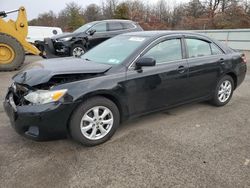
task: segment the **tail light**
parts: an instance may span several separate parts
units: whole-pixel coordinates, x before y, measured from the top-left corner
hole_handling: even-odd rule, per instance
[[[243,54],[241,55],[242,61],[243,63],[247,63],[247,60],[245,54]]]

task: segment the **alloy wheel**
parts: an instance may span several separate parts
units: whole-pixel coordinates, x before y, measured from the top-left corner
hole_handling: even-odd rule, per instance
[[[111,111],[111,110],[106,107],[102,106],[95,106],[86,112],[83,116],[81,120],[80,126],[81,132],[83,135],[85,137],[90,140],[97,140],[102,138],[107,135],[110,131],[113,125],[114,121],[113,115]]]
[[[72,55],[76,57],[79,57],[85,53],[84,49],[80,47],[75,47],[73,50]]]
[[[229,99],[232,92],[232,83],[228,80],[226,80],[222,82],[219,88],[218,93],[218,100],[223,103],[227,101]]]

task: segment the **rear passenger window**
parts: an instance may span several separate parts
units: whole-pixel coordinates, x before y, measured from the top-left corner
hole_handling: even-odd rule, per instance
[[[123,24],[122,22],[124,29],[131,29],[135,27],[132,23],[128,23],[124,22]]]
[[[192,58],[197,57],[208,56],[212,54],[210,46],[210,43],[207,42],[202,40],[196,39],[186,39],[187,46],[188,50],[189,57]]]
[[[212,43],[210,44],[211,46],[212,54],[215,55],[222,54],[224,53],[220,50],[222,49],[218,49],[220,48],[216,46],[216,45]]]
[[[122,30],[123,28],[122,24],[119,22],[112,22],[110,23],[109,24],[109,31]]]
[[[160,43],[151,48],[144,56],[145,57],[151,57],[155,59],[156,60],[156,64],[160,64],[178,60],[182,59],[182,56],[181,43],[180,39],[171,39]]]

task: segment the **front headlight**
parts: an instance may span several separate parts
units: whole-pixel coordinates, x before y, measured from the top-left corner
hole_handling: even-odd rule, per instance
[[[37,104],[44,104],[52,102],[55,102],[59,100],[66,94],[67,90],[68,89],[64,89],[60,90],[51,91],[45,90],[39,90],[32,92],[31,92],[25,96],[24,97],[26,100],[32,103]]]
[[[72,39],[72,37],[65,37],[67,38],[62,38],[58,40],[60,41],[68,41]]]

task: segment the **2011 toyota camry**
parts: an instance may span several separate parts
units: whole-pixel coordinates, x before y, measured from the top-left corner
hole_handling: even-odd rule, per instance
[[[37,140],[44,140],[65,137],[70,134],[75,140],[89,146],[100,144],[111,138],[121,122],[130,118],[192,102],[206,101],[210,100],[215,106],[223,106],[229,102],[235,89],[243,82],[246,72],[246,60],[244,55],[231,49],[220,43],[200,34],[183,32],[152,31],[123,34],[106,41],[89,51],[80,58],[62,58],[43,61],[32,64],[13,77],[13,82],[8,91],[4,104],[5,109],[10,119],[12,126],[22,135]]]

